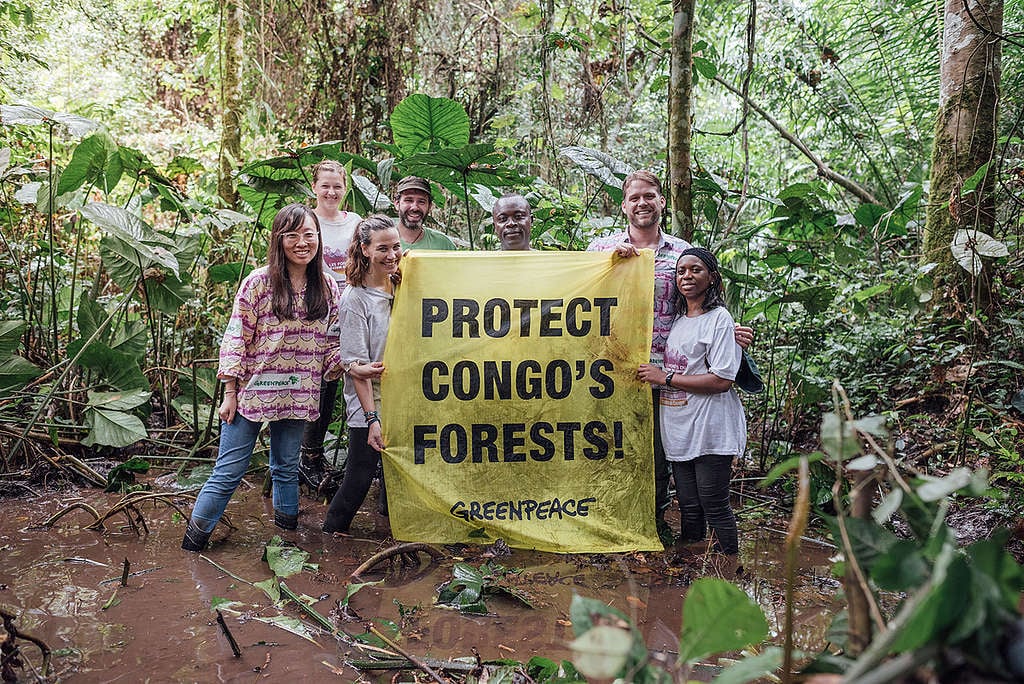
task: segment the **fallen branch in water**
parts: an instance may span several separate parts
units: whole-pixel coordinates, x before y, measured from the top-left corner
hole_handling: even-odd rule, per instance
[[[234,657],[239,658],[242,654],[238,645],[235,639],[230,631],[222,614],[218,609],[216,612],[217,616],[216,620],[228,641],[234,655]]]
[[[370,623],[365,624],[366,629],[384,642],[388,646],[396,651],[407,659],[419,669],[430,676],[433,680],[439,684],[449,684],[445,680],[440,677],[435,670],[430,667],[427,663],[405,650],[389,638]]]
[[[41,671],[43,677],[48,677],[51,651],[47,644],[37,637],[19,630],[14,624],[17,617],[14,612],[0,605],[0,618],[7,636],[0,644],[0,657],[3,663],[3,671],[5,676],[9,665],[21,665],[16,655],[21,651],[15,642],[19,638],[33,644],[40,650],[43,659]],[[18,681],[12,677],[11,681]]]
[[[384,550],[373,555],[352,572],[350,577],[359,580],[362,573],[367,572],[384,561],[399,557],[405,559],[411,559],[414,564],[418,565],[419,561],[415,554],[420,552],[425,553],[435,560],[439,560],[445,557],[443,553],[429,544],[421,543],[402,543]]]

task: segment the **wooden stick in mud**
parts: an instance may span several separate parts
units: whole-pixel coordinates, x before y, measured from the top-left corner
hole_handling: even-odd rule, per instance
[[[129,575],[130,566],[129,560],[125,556],[123,564],[123,570],[121,578],[120,583],[122,587],[126,587]]]
[[[430,666],[416,656],[405,650],[380,631],[370,623],[366,623],[367,630],[382,640],[387,645],[406,658],[419,669],[430,676],[433,680],[439,684],[448,684],[448,682],[440,677]]]
[[[785,595],[785,632],[782,677],[783,684],[792,683],[793,671],[793,633],[795,578],[801,539],[807,527],[810,507],[810,480],[808,459],[802,455],[799,462],[798,491],[785,543],[785,578],[786,582]]]
[[[237,643],[229,629],[225,621],[221,612],[218,610],[216,611],[217,617],[216,619],[228,641],[233,652],[235,658],[241,657],[242,654]]]
[[[354,579],[361,579],[360,575],[368,571],[383,561],[399,555],[412,554],[419,552],[427,553],[432,559],[437,560],[444,558],[444,554],[440,551],[429,544],[421,543],[403,543],[389,548],[373,555],[352,572],[350,577]]]

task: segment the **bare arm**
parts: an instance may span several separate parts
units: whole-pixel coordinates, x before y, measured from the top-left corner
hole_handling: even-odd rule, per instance
[[[238,379],[229,377],[224,381],[224,396],[218,411],[219,418],[230,425],[232,423],[237,411],[237,401]]]
[[[364,413],[375,412],[376,406],[374,401],[372,384],[369,379],[356,379],[353,375],[353,383],[356,394]],[[378,451],[382,451],[385,447],[382,435],[381,422],[378,420],[370,423],[367,441],[370,446]]]
[[[732,386],[734,381],[722,378],[712,373],[693,375],[685,375],[677,373],[672,377],[670,386],[674,389],[679,389],[695,394],[716,394],[728,391]],[[638,370],[638,378],[656,387],[666,386],[667,371],[653,364],[642,364]]]

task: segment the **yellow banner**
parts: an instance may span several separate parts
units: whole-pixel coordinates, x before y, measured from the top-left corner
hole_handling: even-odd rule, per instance
[[[445,543],[464,542],[486,543],[500,537],[513,547],[559,552],[607,552],[662,549],[655,530],[651,395],[649,385],[635,379],[637,367],[650,359],[654,256],[646,249],[639,258],[622,259],[610,253],[488,253],[411,251],[402,260],[403,280],[395,299],[384,361],[386,370],[382,380],[382,420],[387,447],[384,459],[392,531],[396,539]]]

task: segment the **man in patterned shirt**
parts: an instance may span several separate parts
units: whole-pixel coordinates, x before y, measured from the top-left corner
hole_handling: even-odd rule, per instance
[[[651,171],[639,170],[628,175],[623,182],[623,200],[621,206],[628,223],[626,231],[593,240],[588,247],[587,251],[615,251],[622,257],[639,255],[639,249],[653,249],[655,256],[654,310],[651,363],[662,365],[665,345],[674,317],[672,301],[675,289],[675,273],[676,263],[681,253],[692,246],[686,241],[661,231],[661,221],[666,202],[659,179]],[[654,453],[657,521],[659,534],[666,545],[671,543],[672,533],[664,521],[664,511],[670,505],[669,486],[670,473],[661,441],[659,413],[660,391],[654,388]],[[753,340],[753,331],[750,327],[736,326],[736,342],[745,349]]]

